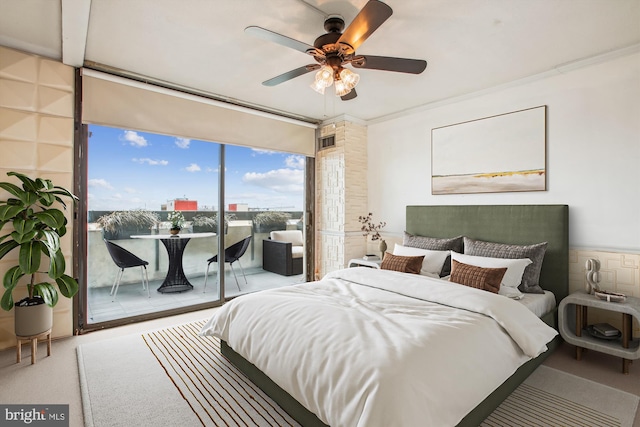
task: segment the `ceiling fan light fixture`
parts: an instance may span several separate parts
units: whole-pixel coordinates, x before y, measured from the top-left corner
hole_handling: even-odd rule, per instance
[[[360,79],[360,76],[348,69],[345,68],[340,71],[340,79],[349,90],[353,89],[358,83]]]
[[[321,94],[324,94],[326,86],[322,80],[318,80],[316,79],[310,86],[313,90]]]
[[[343,96],[351,92],[352,88],[351,88],[346,85],[344,81],[340,80],[336,80],[334,83],[335,88],[335,92],[337,96]]]
[[[323,87],[328,87],[332,84],[334,79],[333,76],[334,72],[331,66],[325,65],[316,73],[315,81],[319,84],[325,85]]]

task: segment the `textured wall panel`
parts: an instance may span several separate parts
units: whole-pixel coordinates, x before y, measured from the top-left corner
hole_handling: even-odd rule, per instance
[[[52,179],[55,185],[72,188],[73,180],[73,111],[74,69],[58,62],[6,48],[0,46],[0,146],[2,154],[0,158],[0,181],[10,180],[5,174],[9,171],[17,171],[34,178],[38,177]],[[69,336],[73,333],[72,300],[61,297],[54,311],[53,337]],[[0,315],[0,349],[15,346],[14,323],[14,313],[2,311]],[[69,221],[68,232],[60,241],[67,264],[67,274],[72,274],[72,212],[68,208],[66,215]],[[0,263],[0,272],[2,276],[17,258],[17,253],[9,253]],[[14,301],[26,296],[26,281],[22,281],[14,296]],[[44,275],[38,280],[47,280]]]
[[[30,82],[35,83],[38,79],[38,69],[39,57],[32,55],[27,55],[17,51],[5,48],[0,46],[0,79],[8,79],[16,81]]]
[[[13,170],[32,170],[36,168],[37,158],[36,154],[37,142],[5,140],[0,139],[0,147],[2,147],[2,154],[0,157],[0,169]],[[0,180],[4,180],[5,176],[3,175]]]
[[[32,113],[25,111],[16,110],[7,108],[0,108],[0,139],[9,139],[29,141],[36,141],[38,129],[38,118],[37,114]]]
[[[73,117],[73,104],[74,100],[72,92],[51,88],[44,86],[40,86],[38,92],[38,111],[47,114],[68,117]]]
[[[17,109],[28,111],[36,111],[36,92],[37,86],[33,83],[10,80],[0,79],[0,107],[3,107]]]

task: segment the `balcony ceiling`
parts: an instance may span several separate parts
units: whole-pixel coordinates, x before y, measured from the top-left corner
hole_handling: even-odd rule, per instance
[[[309,44],[324,32],[323,23],[328,14],[341,14],[348,25],[368,0],[0,0],[0,45],[49,57],[73,66],[97,64],[246,104],[318,120],[344,115],[366,120],[388,117],[404,111],[485,90],[545,73],[562,72],[564,67],[640,50],[640,0],[388,0],[394,14],[358,48],[357,53],[423,59],[428,61],[428,68],[420,75],[361,69],[357,99],[343,102],[329,90],[323,97],[310,89],[314,74],[310,73],[273,87],[262,86],[261,82],[298,67],[313,63],[313,58],[300,52],[244,33],[246,26],[256,25]]]

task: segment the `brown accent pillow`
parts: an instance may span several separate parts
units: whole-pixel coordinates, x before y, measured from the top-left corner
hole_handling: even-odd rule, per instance
[[[424,255],[420,256],[404,256],[394,255],[386,251],[380,269],[397,271],[415,274],[419,274],[421,270],[424,257]]]
[[[488,291],[495,293],[498,293],[502,279],[508,268],[483,268],[462,263],[453,259],[452,260],[452,269],[450,279],[450,281],[471,287]]]

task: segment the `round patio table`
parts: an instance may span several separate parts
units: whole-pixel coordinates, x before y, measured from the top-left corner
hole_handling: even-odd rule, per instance
[[[170,293],[187,291],[193,289],[193,285],[188,280],[183,269],[183,255],[185,247],[192,238],[198,238],[215,237],[216,233],[209,232],[205,233],[191,233],[171,235],[167,234],[137,235],[131,235],[130,238],[161,240],[165,247],[169,256],[168,269],[165,279],[157,291],[163,293]]]

